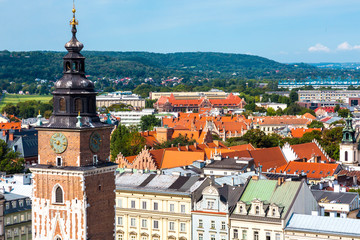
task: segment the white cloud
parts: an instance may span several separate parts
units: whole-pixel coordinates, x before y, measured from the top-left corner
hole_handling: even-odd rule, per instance
[[[342,51],[351,50],[358,50],[360,49],[360,45],[355,45],[353,46],[349,44],[349,43],[345,41],[345,42],[342,43],[338,45],[337,50],[344,50]]]
[[[318,43],[314,46],[309,47],[308,51],[311,52],[330,52],[330,49],[327,47],[319,43]]]

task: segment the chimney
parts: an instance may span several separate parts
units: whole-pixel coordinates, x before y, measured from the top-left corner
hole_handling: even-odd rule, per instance
[[[278,186],[280,186],[284,181],[284,177],[279,177],[278,180]]]
[[[12,133],[9,133],[9,141],[13,141],[14,139],[14,133],[10,132]]]

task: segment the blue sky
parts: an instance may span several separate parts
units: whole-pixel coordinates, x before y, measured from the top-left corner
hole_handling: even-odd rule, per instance
[[[134,51],[167,52],[204,51],[253,54],[284,62],[360,62],[360,0],[354,0],[165,0],[76,0],[77,16],[80,24],[78,28],[78,39],[84,43],[86,50]],[[64,43],[70,39],[70,30],[69,21],[71,17],[72,0],[0,0],[0,49],[14,50],[63,50]]]

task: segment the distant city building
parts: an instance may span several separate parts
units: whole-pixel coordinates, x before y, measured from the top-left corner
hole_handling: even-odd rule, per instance
[[[284,110],[286,107],[287,109],[287,104],[280,103],[264,102],[259,102],[261,103],[256,103],[256,106],[265,108],[266,109],[271,108],[275,110],[275,111],[279,109]]]
[[[336,89],[347,89],[349,86],[358,87],[360,86],[360,80],[358,79],[343,79],[339,78],[337,79],[333,79],[329,78],[325,79],[317,78],[319,79],[314,79],[308,78],[310,79],[300,80],[280,80],[278,83],[278,87],[281,88],[286,88],[290,89],[303,87],[306,86],[311,86],[314,88],[324,88],[328,87]]]
[[[121,111],[111,112],[109,113],[117,119],[118,119],[120,124],[127,126],[135,126],[140,125],[142,115],[143,116],[152,115],[156,112],[155,111],[154,109],[143,109],[140,111]]]
[[[96,107],[108,107],[115,104],[119,104],[121,103],[127,105],[131,105],[133,108],[138,109],[145,108],[145,99],[144,99],[139,96],[135,94],[129,94],[129,92],[119,92],[115,92],[113,93],[109,93],[105,95],[102,95],[96,96]]]
[[[210,91],[206,92],[150,92],[149,94],[149,98],[152,100],[157,100],[162,97],[169,97],[172,95],[178,99],[196,99],[204,97],[211,98],[226,98],[228,94],[228,93],[225,92],[217,89],[211,89]]]
[[[299,90],[298,93],[298,97],[299,102],[303,102],[322,101],[333,101],[343,103],[349,103],[349,98],[360,98],[360,90]]]
[[[160,112],[175,112],[194,111],[198,111],[198,113],[200,109],[224,108],[233,109],[242,109],[246,104],[246,102],[238,96],[234,95],[231,93],[225,97],[219,98],[220,97],[213,98],[205,96],[201,96],[196,98],[176,97],[172,93],[169,97],[167,96],[161,96],[153,106]]]

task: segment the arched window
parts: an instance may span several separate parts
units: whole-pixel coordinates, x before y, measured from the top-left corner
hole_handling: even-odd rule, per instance
[[[78,64],[77,62],[73,62],[73,70],[74,72],[78,72],[79,71]]]
[[[78,98],[75,100],[75,112],[83,112],[82,99]]]
[[[348,153],[349,152],[345,151],[345,161],[348,161]]]
[[[70,62],[66,62],[66,70],[67,72],[71,71],[71,66]]]
[[[61,187],[60,186],[56,186],[55,193],[55,203],[63,203],[63,191]]]
[[[56,235],[55,240],[62,240],[61,237],[57,236]]]
[[[275,216],[276,214],[276,209],[274,207],[272,210],[272,216]]]
[[[61,98],[59,101],[59,111],[64,112],[66,111],[66,102],[65,98]]]

